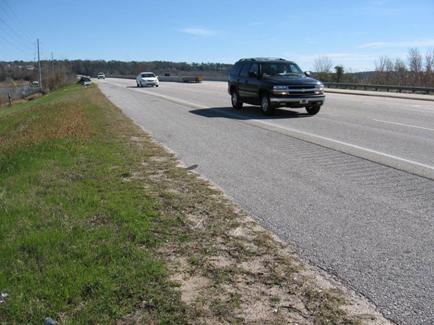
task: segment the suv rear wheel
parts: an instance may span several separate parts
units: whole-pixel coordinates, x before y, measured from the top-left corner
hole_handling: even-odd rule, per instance
[[[261,112],[265,115],[272,115],[274,111],[274,108],[271,103],[269,97],[267,93],[263,93],[261,96]]]
[[[314,105],[308,106],[307,105],[306,110],[309,115],[315,115],[320,111],[321,105],[317,104],[312,104]]]
[[[238,93],[237,90],[233,90],[231,94],[231,102],[234,109],[241,109],[243,106],[243,102],[241,101]]]

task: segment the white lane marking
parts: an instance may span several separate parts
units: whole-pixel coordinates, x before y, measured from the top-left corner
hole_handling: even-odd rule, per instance
[[[399,110],[422,113],[434,114],[434,107],[431,101],[424,101],[425,105],[416,104],[412,104],[408,105],[406,102],[405,106],[401,103],[397,103],[387,102],[388,99],[392,100],[394,99],[403,101],[408,99],[399,98],[383,97],[376,97],[364,96],[369,97],[369,101],[364,103],[365,105],[374,106],[372,105],[383,104],[387,103],[388,107],[384,107],[385,109],[394,110],[394,111]],[[356,97],[352,95],[344,95],[336,93],[330,93],[326,95],[336,100],[340,100],[348,102],[350,100],[353,102],[360,103],[361,99],[359,97],[350,99],[345,97]],[[382,107],[374,107],[374,109],[382,109]],[[411,102],[416,100],[408,98]],[[338,96],[329,96],[331,95],[340,95]]]
[[[401,123],[388,121],[382,120],[372,119],[375,121],[383,123],[391,124],[396,125],[409,127],[414,128],[421,129],[425,130],[434,131],[434,128],[430,128],[424,127],[413,125]]]
[[[402,162],[408,163],[417,166],[429,169],[434,171],[434,166],[429,165],[418,162],[393,155],[382,152],[364,147],[342,141],[322,136],[308,132],[298,130],[290,128],[275,125],[271,123],[265,121],[259,120],[254,120],[264,124],[266,124],[275,127],[287,130],[288,131],[301,134],[306,135],[310,137],[325,140],[334,143],[342,145],[370,153],[378,155],[396,160]]]
[[[375,150],[353,144],[338,140],[318,135],[313,133],[302,131],[295,129],[281,126],[268,122],[262,120],[253,119],[244,121],[247,122],[254,122],[260,124],[271,126],[271,127],[302,135],[327,141],[337,144],[369,153],[374,154],[405,163],[424,168],[434,171],[434,166],[407,159],[400,157]],[[139,93],[144,93],[153,96],[168,100],[182,105],[186,105],[190,107],[198,108],[203,109],[209,109],[209,107],[191,102],[183,100],[173,97],[155,93],[140,89]],[[215,109],[228,116],[232,116],[239,117],[245,119],[245,115],[240,114],[232,112],[230,113]]]

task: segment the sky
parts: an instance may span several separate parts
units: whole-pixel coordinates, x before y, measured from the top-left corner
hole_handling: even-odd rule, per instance
[[[384,55],[406,59],[409,47],[418,47],[422,53],[429,49],[434,49],[434,0],[428,0],[276,0],[270,1],[248,0],[151,0],[0,0],[0,62],[18,59],[31,60],[36,58],[35,39],[40,38],[42,59],[49,59],[52,55],[56,59],[93,59],[137,61],[165,60],[183,62],[213,62],[232,63],[243,57],[280,57],[296,61],[305,70],[312,70],[315,59],[321,56],[328,56],[335,65],[343,65],[347,70],[358,71],[372,70],[379,57]]]

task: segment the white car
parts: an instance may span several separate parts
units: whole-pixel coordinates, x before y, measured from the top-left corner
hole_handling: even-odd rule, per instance
[[[137,87],[152,86],[158,87],[159,85],[159,83],[158,76],[151,72],[142,72],[136,77]]]
[[[97,78],[100,79],[105,79],[105,74],[101,72],[99,74],[98,72]]]

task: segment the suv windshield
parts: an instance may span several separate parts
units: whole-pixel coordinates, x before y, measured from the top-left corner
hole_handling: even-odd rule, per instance
[[[145,73],[140,76],[143,78],[151,78],[156,76],[152,73]]]
[[[266,76],[277,76],[294,75],[299,75],[303,74],[302,70],[294,63],[290,62],[270,62],[268,63],[262,63],[261,66],[261,70],[263,75]]]

